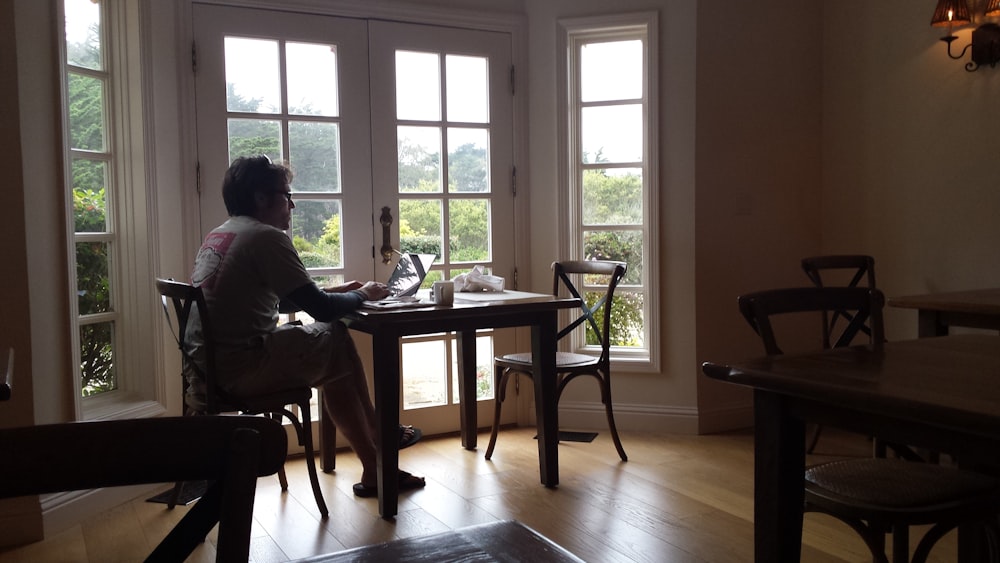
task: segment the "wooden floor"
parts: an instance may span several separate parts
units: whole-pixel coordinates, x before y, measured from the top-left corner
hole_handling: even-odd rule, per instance
[[[357,460],[348,450],[337,456],[338,471],[320,477],[330,511],[329,520],[319,520],[302,459],[288,460],[289,492],[282,494],[275,477],[259,479],[254,510],[255,518],[251,549],[252,560],[259,563],[287,561],[390,540],[425,535],[495,520],[515,519],[531,527],[583,559],[592,562],[752,562],[752,435],[747,432],[702,436],[621,433],[630,462],[620,462],[606,430],[592,443],[563,442],[560,446],[560,487],[549,490],[539,484],[536,443],[533,429],[512,429],[502,432],[492,462],[482,458],[488,435],[480,434],[480,451],[463,451],[457,437],[427,438],[401,453],[401,467],[427,477],[426,489],[404,494],[395,522],[379,518],[375,499],[356,499],[350,489],[361,473]],[[146,495],[41,542],[0,553],[0,562],[90,562],[141,561],[187,509],[166,510],[164,505],[145,502]],[[804,530],[803,563],[871,561],[862,542],[850,529],[829,517],[808,513]],[[811,461],[827,460],[830,455],[866,455],[870,447],[866,439],[827,429]],[[955,561],[954,532],[937,545],[929,561],[940,563]],[[214,561],[215,531],[189,560]]]

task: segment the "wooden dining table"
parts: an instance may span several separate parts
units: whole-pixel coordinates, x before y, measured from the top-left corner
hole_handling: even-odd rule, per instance
[[[859,346],[802,354],[793,354],[727,362],[705,361],[702,372],[713,379],[751,387],[754,391],[755,449],[755,559],[758,563],[799,562],[802,532],[805,458],[804,422],[810,421],[950,454],[964,467],[991,469],[1000,467],[1000,336],[968,334],[887,342],[881,352]],[[962,528],[959,537],[959,562],[978,562],[981,540],[973,531]]]
[[[558,402],[555,373],[558,310],[580,307],[581,301],[575,298],[562,298],[544,294],[506,290],[498,293],[456,293],[453,306],[436,306],[430,302],[422,306],[381,309],[362,308],[345,318],[349,328],[372,335],[373,358],[374,402],[377,415],[377,460],[379,512],[384,519],[397,515],[398,499],[398,433],[401,380],[400,341],[405,336],[455,331],[458,353],[459,390],[462,446],[474,450],[477,444],[476,351],[476,330],[492,328],[530,327],[534,373],[547,374],[533,378],[538,445],[540,480],[547,487],[558,486]]]
[[[892,307],[914,309],[918,310],[918,333],[919,337],[940,336],[949,334],[949,327],[954,326],[996,330],[1000,332],[1000,288],[982,289],[932,293],[888,298],[888,304]]]

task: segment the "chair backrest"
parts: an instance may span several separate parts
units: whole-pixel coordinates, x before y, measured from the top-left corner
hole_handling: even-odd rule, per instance
[[[612,304],[615,290],[625,275],[627,266],[625,262],[590,260],[585,261],[561,261],[553,262],[553,295],[559,296],[564,288],[571,296],[581,299],[581,314],[559,331],[558,336],[559,340],[569,334],[583,323],[587,324],[602,347],[600,362],[605,363],[610,361],[610,335]],[[585,294],[587,285],[603,286],[603,293],[589,306]],[[583,275],[583,295],[571,278],[575,275]],[[600,317],[595,316],[600,310]]]
[[[212,413],[218,413],[219,401],[214,383],[215,363],[214,343],[211,337],[212,327],[202,289],[190,284],[169,279],[156,278],[156,282],[167,321],[172,330],[176,328],[174,336],[182,355],[184,379],[185,403],[196,411]],[[192,337],[196,332],[200,332],[200,342],[192,342]]]
[[[263,417],[212,416],[208,417],[165,417],[67,423],[0,429],[0,498],[90,489],[198,480],[207,480],[212,483],[208,492],[188,514],[199,516],[182,518],[147,560],[152,561],[183,561],[218,521],[217,561],[247,561],[257,476],[272,475],[283,467],[287,449],[287,436],[280,424]]]
[[[869,344],[873,349],[881,350],[884,340],[882,310],[884,303],[884,296],[879,290],[855,287],[805,287],[769,290],[743,295],[738,298],[740,312],[762,340],[767,355],[775,355],[784,353],[779,348],[771,320],[772,316],[789,313],[836,311],[850,312],[851,319],[834,342],[833,347],[850,346],[867,321],[870,327]]]
[[[836,277],[837,285],[848,287],[866,287],[872,289],[876,288],[874,264],[874,257],[867,255],[825,255],[803,258],[801,262],[802,269],[816,287],[825,287],[830,285],[830,277],[824,282],[822,272],[841,271],[842,276]],[[838,321],[844,318],[848,324],[851,320],[849,314],[845,315],[845,311],[833,311],[832,315],[827,311],[823,311],[823,345],[826,349],[831,347],[831,334],[836,331]],[[862,325],[861,330],[866,334],[870,335],[870,328]],[[865,280],[864,286],[860,283]]]

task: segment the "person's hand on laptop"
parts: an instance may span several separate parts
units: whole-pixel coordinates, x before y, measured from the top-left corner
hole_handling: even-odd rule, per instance
[[[360,287],[359,290],[366,295],[366,301],[378,301],[390,295],[390,292],[386,284],[373,281],[369,281]]]

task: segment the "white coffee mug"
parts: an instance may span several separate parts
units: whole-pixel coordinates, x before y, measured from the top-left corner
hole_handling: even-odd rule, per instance
[[[448,306],[452,306],[454,302],[454,282],[449,280],[445,280],[443,281],[435,281],[432,285],[432,291],[433,299],[437,305]]]

